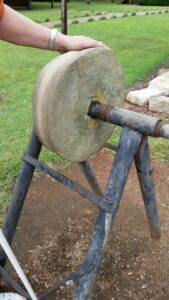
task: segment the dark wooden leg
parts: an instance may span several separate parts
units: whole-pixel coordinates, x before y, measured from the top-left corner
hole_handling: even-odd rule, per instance
[[[150,228],[151,235],[152,237],[157,239],[161,237],[160,229],[160,225],[157,207],[156,200],[156,198],[154,186],[152,175],[152,165],[151,165],[149,149],[148,142],[148,137],[144,136],[142,139],[141,143],[136,155],[135,160],[136,167],[140,185],[144,201],[144,203],[148,220]]]
[[[13,239],[13,238],[20,216],[26,195],[30,185],[33,175],[35,168],[35,167],[28,163],[24,161],[20,170],[16,183],[12,197],[10,205],[7,212],[3,226],[3,232],[9,244],[11,244]],[[38,158],[42,145],[37,136],[34,130],[33,132],[28,145],[27,151],[32,157],[37,158]],[[0,246],[0,265],[3,266],[5,265],[7,258],[4,252]]]
[[[107,186],[105,191],[105,195],[107,199],[113,206],[113,212],[107,213],[100,209],[96,222],[93,234],[87,254],[85,258],[84,265],[89,270],[88,274],[84,275],[80,280],[74,295],[74,300],[85,300],[90,299],[101,264],[101,263],[109,233],[118,210],[120,202],[126,182],[129,172],[131,166],[140,143],[141,139],[141,135],[135,131],[131,130],[127,128],[124,128],[121,137],[120,142],[115,158]]]

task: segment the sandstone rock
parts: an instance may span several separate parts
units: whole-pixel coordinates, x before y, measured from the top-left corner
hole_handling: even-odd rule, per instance
[[[158,76],[154,79],[149,82],[149,86],[150,88],[154,88],[161,89],[163,91],[163,95],[167,96],[168,94],[169,96],[169,72],[165,72],[167,73],[163,73],[162,75]]]
[[[160,70],[159,68],[158,75],[162,75],[164,73],[169,72],[169,68],[161,68]]]
[[[149,110],[157,112],[160,112],[169,113],[169,97],[161,96],[157,97],[154,97],[150,99],[149,104]]]
[[[130,91],[127,96],[127,101],[138,105],[141,106],[148,104],[149,100],[153,97],[154,97],[166,94],[160,89],[158,89],[153,86],[152,88],[147,88],[140,90]]]
[[[169,71],[162,73],[160,76],[167,78],[169,78]]]

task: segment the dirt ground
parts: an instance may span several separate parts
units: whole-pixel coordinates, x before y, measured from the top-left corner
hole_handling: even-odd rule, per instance
[[[121,204],[106,250],[103,261],[102,268],[98,277],[93,299],[118,300],[128,299],[137,300],[149,299],[160,300],[169,299],[169,215],[169,195],[168,191],[169,175],[169,162],[161,163],[153,162],[154,168],[153,174],[155,183],[161,224],[161,230],[162,236],[159,241],[154,241],[150,238],[148,226],[141,194],[134,165],[132,167],[127,183]],[[36,292],[40,292],[68,274],[80,264],[83,260],[88,244],[97,212],[97,209],[89,202],[68,189],[57,183],[47,176],[40,173],[36,173],[27,197],[21,219],[16,232],[13,248],[32,285]],[[102,187],[104,188],[107,182],[111,165],[113,160],[113,154],[108,150],[103,150],[94,157],[90,159],[91,164]],[[71,167],[61,170],[63,174],[75,180],[84,186],[89,187],[77,164],[72,164]],[[66,290],[61,290],[48,299],[55,299],[66,300],[72,298],[73,287]],[[8,288],[1,281],[1,290]]]

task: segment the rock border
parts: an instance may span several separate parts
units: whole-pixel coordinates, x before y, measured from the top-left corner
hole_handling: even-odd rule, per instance
[[[169,13],[169,8],[167,8],[160,10],[144,11],[140,11],[124,13],[113,13],[107,12],[109,13],[103,13],[99,15],[90,16],[86,17],[74,18],[68,19],[68,25],[75,24],[84,23],[93,21],[108,20],[118,18],[128,17],[135,16],[139,16],[154,15],[164,13]],[[61,21],[59,20],[57,21],[52,21],[41,23],[43,25],[50,28],[54,27],[58,27],[61,26]]]
[[[153,79],[149,82],[147,87],[142,89],[130,91],[127,95],[126,100],[131,103],[140,106],[148,106],[148,109],[151,111],[169,114],[169,69],[165,68],[164,68],[159,70],[158,75],[158,76]]]

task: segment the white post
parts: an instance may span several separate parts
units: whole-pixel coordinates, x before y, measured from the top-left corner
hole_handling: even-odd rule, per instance
[[[35,294],[31,286],[24,273],[15,256],[6,239],[1,229],[0,230],[0,243],[4,251],[8,257],[10,261],[24,285],[32,300],[38,300],[38,299]]]

